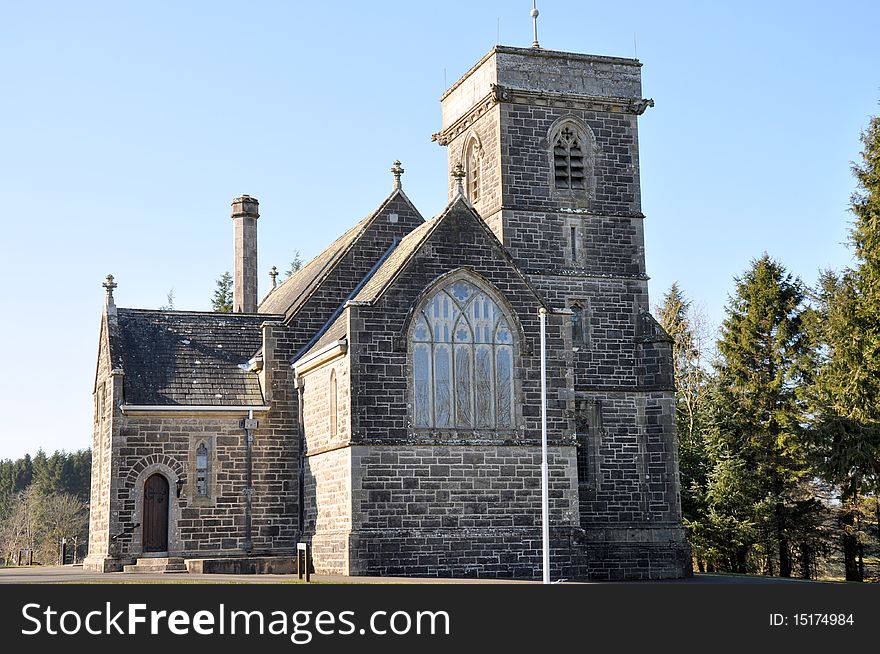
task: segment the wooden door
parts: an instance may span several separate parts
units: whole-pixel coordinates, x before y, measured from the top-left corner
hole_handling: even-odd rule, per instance
[[[144,486],[144,495],[142,528],[143,538],[143,552],[165,552],[168,548],[169,483],[163,475],[156,473],[147,479]]]

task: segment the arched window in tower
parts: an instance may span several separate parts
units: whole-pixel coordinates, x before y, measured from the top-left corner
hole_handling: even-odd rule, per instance
[[[330,375],[329,390],[329,433],[331,437],[337,435],[338,415],[337,405],[338,395],[337,381],[336,377],[335,370],[332,370]]]
[[[553,144],[554,176],[554,181],[556,189],[577,190],[586,190],[586,140],[582,132],[572,123],[567,123],[560,129]]]
[[[196,451],[196,495],[200,497],[208,497],[208,450],[205,444],[201,442]]]
[[[474,139],[471,140],[467,147],[465,161],[467,188],[467,195],[472,203],[479,201],[481,190],[480,168],[479,143]]]
[[[551,191],[568,198],[587,202],[592,198],[595,187],[594,168],[597,149],[595,137],[589,126],[576,116],[570,115],[558,119],[549,130],[546,143],[548,148],[551,172]]]
[[[514,427],[514,340],[513,323],[501,307],[490,295],[470,281],[458,279],[436,290],[416,314],[411,335],[413,370],[413,415],[415,427],[445,429],[509,429]]]

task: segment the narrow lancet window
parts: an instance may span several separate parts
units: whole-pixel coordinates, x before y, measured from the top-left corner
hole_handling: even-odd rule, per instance
[[[206,445],[203,443],[198,446],[196,453],[196,494],[200,497],[208,497],[208,451]]]
[[[571,320],[572,334],[572,343],[573,347],[578,348],[585,346],[588,342],[588,328],[586,322],[587,318],[585,308],[580,302],[575,302],[570,307],[572,314]]]
[[[338,415],[337,404],[338,396],[337,381],[335,371],[334,369],[330,374],[329,401],[329,433],[331,437],[337,435]]]
[[[466,157],[467,189],[468,197],[472,203],[479,201],[481,190],[479,150],[479,144],[473,139],[468,146]]]

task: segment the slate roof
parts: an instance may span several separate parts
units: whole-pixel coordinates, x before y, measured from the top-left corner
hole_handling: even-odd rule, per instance
[[[373,301],[393,278],[427,238],[433,228],[438,224],[440,215],[444,215],[449,209],[451,205],[441,214],[424,222],[405,236],[379,265],[376,269],[372,271],[364,281],[362,286],[352,299],[356,301]],[[345,313],[341,313],[326,326],[316,342],[308,345],[306,349],[295,356],[295,360],[301,360],[325,346],[347,336],[347,326]]]
[[[258,309],[259,313],[269,313],[293,315],[308,298],[313,290],[319,285],[326,273],[330,271],[335,263],[342,258],[360,234],[374,214],[370,214],[347,231],[322,252],[306,264],[264,298]]]
[[[539,301],[544,304],[543,298],[519,268],[497,237],[479,215],[465,197],[459,195],[441,213],[428,220],[405,236],[396,248],[366,282],[353,299],[358,302],[374,303],[415,254],[428,239],[440,223],[455,210],[463,211],[472,217],[483,230],[487,237],[497,243],[500,253],[517,273],[525,285],[529,287]]]
[[[365,232],[372,219],[379,215],[395,200],[401,199],[418,213],[401,189],[397,189],[387,197],[380,206],[347,231],[323,251],[267,295],[260,304],[257,312],[266,313],[285,314],[286,319],[292,317],[309,298],[314,290],[319,287],[326,277]]]
[[[353,300],[360,302],[374,302],[387,285],[420,247],[440,221],[458,202],[454,201],[440,214],[425,222],[405,236],[400,242],[395,250],[391,253],[363,286]]]
[[[299,358],[324,347],[339,340],[347,337],[348,327],[345,314],[344,312],[331,323],[320,337],[310,349]]]
[[[125,404],[138,405],[186,405],[257,406],[265,404],[256,375],[241,368],[261,346],[260,323],[276,317],[263,314],[231,314],[130,309],[118,308],[117,313],[117,337],[111,341],[111,356],[122,363]]]

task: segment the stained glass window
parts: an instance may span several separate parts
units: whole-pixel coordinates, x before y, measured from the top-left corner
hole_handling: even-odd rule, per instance
[[[208,451],[206,445],[203,443],[198,446],[196,453],[196,494],[203,497],[208,495]]]
[[[415,318],[412,332],[414,423],[416,427],[454,429],[485,429],[510,428],[514,427],[513,412],[514,340],[510,321],[495,301],[471,282],[458,280],[435,292]]]

